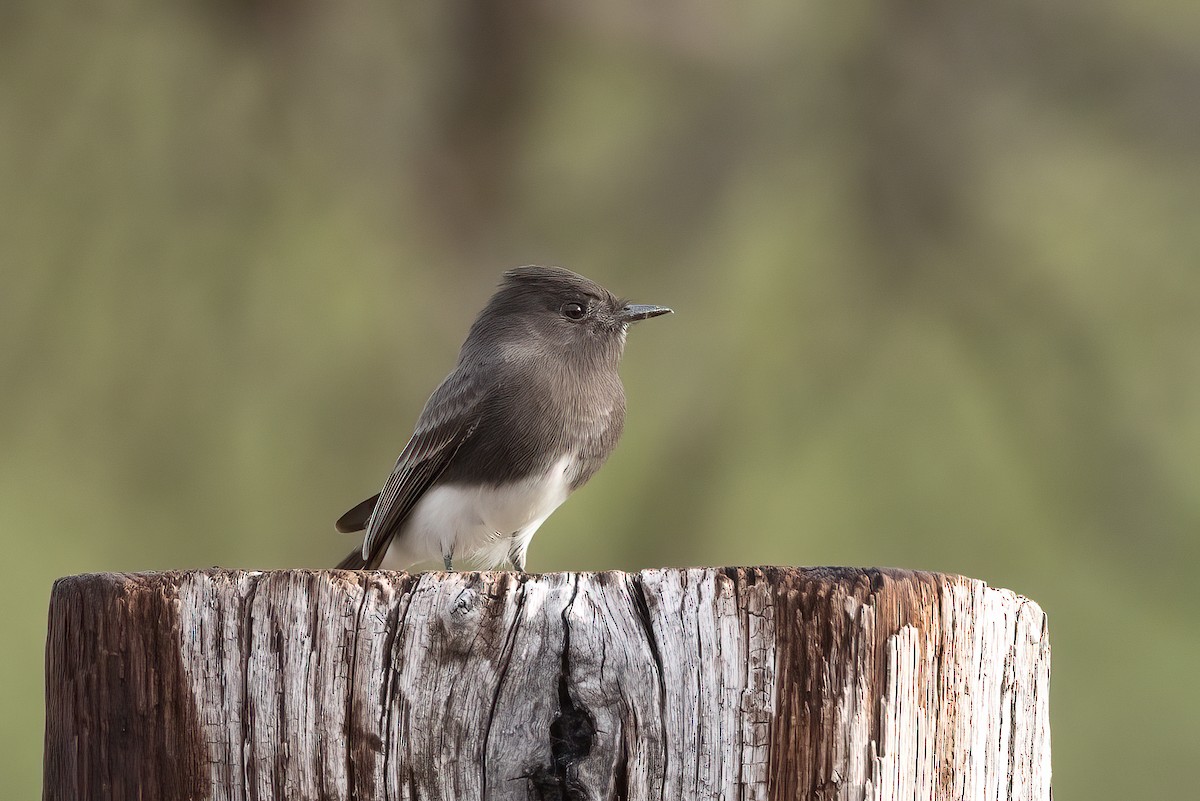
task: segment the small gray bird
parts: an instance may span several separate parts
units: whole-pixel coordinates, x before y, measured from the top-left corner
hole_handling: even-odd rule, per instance
[[[347,511],[335,524],[342,533],[366,529],[364,545],[338,564],[342,569],[401,569],[440,557],[448,571],[457,555],[489,568],[506,560],[524,572],[527,549],[536,530],[559,505],[598,470],[617,444],[624,424],[625,397],[617,369],[630,323],[672,312],[667,307],[628,304],[594,282],[560,267],[525,266],[505,272],[501,285],[474,322],[460,352],[457,365],[430,397],[382,492]]]

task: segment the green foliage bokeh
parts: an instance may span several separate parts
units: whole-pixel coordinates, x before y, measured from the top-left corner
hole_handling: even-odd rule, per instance
[[[221,566],[256,568],[332,565],[353,543],[332,531],[334,518],[380,486],[429,391],[450,367],[466,328],[504,268],[523,263],[562,263],[638,301],[671,304],[679,313],[632,331],[624,367],[630,411],[625,439],[607,467],[540,530],[529,563],[537,571],[712,564],[895,565],[968,574],[1033,597],[1049,612],[1053,647],[1054,782],[1060,798],[1170,798],[1188,794],[1198,734],[1200,629],[1192,580],[1200,555],[1200,128],[1195,3],[1032,3],[646,4],[225,2],[160,4],[113,0],[78,8],[17,1],[0,10],[0,528],[3,543],[0,764],[11,798],[35,798],[40,781],[44,616],[51,580],[67,573]]]

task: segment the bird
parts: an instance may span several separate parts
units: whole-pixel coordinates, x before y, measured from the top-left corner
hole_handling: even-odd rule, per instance
[[[625,422],[626,400],[618,369],[630,324],[673,312],[669,307],[629,303],[591,280],[561,267],[528,265],[508,270],[469,330],[454,368],[429,397],[381,492],[357,504],[336,521],[336,530],[347,533],[365,530],[363,544],[338,564],[338,569],[403,569],[439,559],[449,572],[459,557],[490,568],[506,562],[523,574],[531,538],[553,511],[596,473],[617,445]]]

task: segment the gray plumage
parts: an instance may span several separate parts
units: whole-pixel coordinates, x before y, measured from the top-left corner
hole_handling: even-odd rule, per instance
[[[392,568],[441,557],[449,570],[455,554],[493,564],[505,557],[522,571],[529,540],[547,515],[597,471],[617,444],[625,419],[625,396],[617,370],[629,323],[671,311],[663,307],[629,305],[592,281],[562,268],[527,266],[507,271],[499,288],[471,326],[455,368],[430,397],[382,493],[355,506],[336,522],[340,531],[367,530],[363,546],[338,565],[347,569],[378,568],[387,556]]]

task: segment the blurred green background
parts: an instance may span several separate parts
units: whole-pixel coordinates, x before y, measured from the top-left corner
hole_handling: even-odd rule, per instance
[[[535,571],[710,564],[894,565],[967,574],[1033,597],[1049,612],[1054,649],[1053,734],[1057,798],[1114,799],[1187,797],[1200,747],[1200,607],[1194,587],[1200,540],[1200,5],[1179,0],[1036,3],[723,3],[223,2],[58,4],[11,0],[0,8],[0,520],[3,540],[0,766],[10,798],[36,798],[40,784],[44,615],[53,578],[83,571],[333,565],[354,543],[331,529],[337,515],[379,488],[427,395],[453,363],[462,336],[504,269],[521,263],[563,263],[638,301],[671,304],[679,313],[633,330],[623,369],[631,408],[624,441],[607,467],[539,532],[529,562]]]

